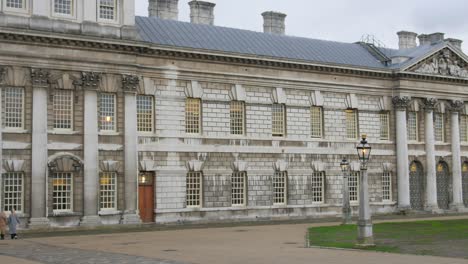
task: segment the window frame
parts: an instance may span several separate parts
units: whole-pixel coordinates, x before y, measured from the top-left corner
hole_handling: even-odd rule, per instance
[[[202,208],[203,206],[203,173],[200,171],[188,171],[186,175],[186,208]],[[189,182],[189,179],[191,179],[195,176],[198,177],[198,182]],[[198,184],[198,189],[193,188],[194,187],[189,184]],[[198,190],[198,194],[196,193],[190,193],[189,195],[189,190],[193,190],[197,191]],[[198,204],[194,204],[193,201],[197,201],[198,199]],[[188,198],[191,197],[190,199]],[[189,203],[190,200],[190,205]]]
[[[347,140],[354,140],[359,139],[359,118],[358,109],[354,108],[345,110],[345,115],[346,131],[346,135],[345,135]],[[349,120],[350,122],[349,116],[352,112],[353,116],[354,123],[353,128],[354,126],[353,132],[353,136],[351,137],[349,133],[351,131]]]
[[[459,123],[460,142],[468,143],[468,115],[462,114],[460,114]]]
[[[114,3],[114,18],[112,19],[102,18],[101,15],[101,0],[97,0],[96,2],[97,18],[98,22],[115,24],[116,23],[119,21],[119,2],[121,1],[116,0],[112,0]]]
[[[186,97],[185,110],[185,133],[187,134],[194,135],[198,135],[202,134],[202,112],[203,114],[202,107],[202,101],[200,98],[196,98],[188,97],[187,99]],[[198,125],[196,128],[197,132],[193,132],[191,131],[195,131],[195,126],[191,127],[189,125],[189,121],[189,117],[192,118],[189,114],[188,108],[189,106],[193,107],[193,104],[190,102],[196,102],[194,101],[198,102],[198,118],[197,123],[198,121]],[[190,120],[191,121],[195,121],[195,118],[192,119],[194,120]]]
[[[416,111],[407,111],[407,140],[411,142],[418,142],[419,140],[419,119],[418,112]],[[410,127],[410,116],[413,115],[414,115],[415,120],[413,121],[415,122],[414,127]],[[415,134],[415,138],[410,138],[411,134],[410,128],[411,129],[413,128],[415,129],[414,134]]]
[[[24,213],[24,206],[25,204],[24,199],[25,193],[24,195],[25,190],[24,185],[25,187],[25,173],[23,172],[6,172],[2,174],[1,191],[2,196],[0,197],[1,201],[1,206],[0,211],[4,211],[7,212],[11,210],[11,208],[15,208],[16,212],[22,214],[20,213]],[[13,200],[12,198],[7,199],[6,194],[9,193],[18,193],[18,191],[7,191],[6,188],[8,186],[20,186],[21,188],[19,198],[17,194],[15,201],[16,200],[20,199],[20,203],[15,203],[14,205],[10,204],[8,208],[6,208],[7,206],[6,200]],[[12,175],[21,179],[21,184],[19,185],[7,185],[5,184],[7,180],[5,179],[10,176]],[[20,209],[18,209],[18,204],[20,207]]]
[[[381,111],[379,114],[380,127],[380,131],[379,136],[380,140],[382,140],[386,141],[390,140],[390,112],[388,111]]]
[[[234,207],[245,207],[247,204],[247,172],[245,171],[236,171],[238,172],[233,172],[231,176],[231,206]],[[238,192],[234,193],[234,189],[239,190],[241,189],[238,185],[235,188],[233,179],[235,179],[236,178],[242,178],[242,183],[237,182],[235,183],[239,185],[242,184],[242,188],[242,192]],[[237,197],[235,199],[234,195],[236,194],[241,195],[243,196],[241,198]],[[241,200],[244,202],[240,203],[234,203],[235,200]]]
[[[113,93],[102,92],[98,94],[99,106],[99,125],[98,123],[99,132],[106,133],[113,133],[117,132],[118,123],[117,116],[117,107],[118,109],[117,102],[117,94]],[[103,116],[102,113],[102,107],[103,107],[101,95],[112,95],[113,99],[113,115],[111,116],[113,119],[113,128],[111,129],[103,129],[103,122],[102,118],[108,116]]]
[[[436,143],[444,143],[446,135],[445,134],[445,117],[444,113],[436,112],[433,113],[434,139]],[[440,127],[439,125],[440,123]]]
[[[288,204],[288,175],[287,171],[275,171],[273,177],[272,181],[273,193],[272,192],[273,198],[273,205],[276,206],[283,206]],[[278,184],[283,184],[282,188],[284,189],[282,191],[278,191],[281,186],[278,186]],[[281,178],[284,179],[280,182],[277,178]],[[278,194],[282,194],[282,197],[278,197],[277,193]],[[282,202],[278,202],[278,198],[282,200]]]
[[[273,105],[272,103],[271,114],[272,112],[271,119],[272,117],[271,122],[272,137],[279,138],[285,138],[287,134],[287,115],[286,113],[287,109],[285,104],[275,103]],[[279,131],[275,130],[280,127],[274,125],[275,122],[279,122],[280,119],[275,115],[279,113],[281,113],[281,129],[283,131]],[[277,107],[281,109],[281,112],[277,112],[274,108],[278,108]]]
[[[99,174],[99,210],[102,211],[114,211],[118,210],[118,173],[116,172],[102,171]],[[109,193],[113,193],[113,206],[111,207],[103,207],[102,205],[107,203],[108,204],[110,203],[107,201],[103,201],[103,192]],[[106,176],[111,181],[110,185],[109,183],[103,184],[102,180]],[[113,190],[103,190],[102,187],[105,186],[112,186]],[[112,196],[106,195],[104,197],[108,198]]]
[[[391,202],[393,198],[392,191],[392,172],[388,171],[384,171],[382,174],[382,201],[385,202]],[[388,192],[388,194],[387,195],[384,193]]]
[[[52,100],[53,122],[52,127],[53,125],[53,131],[60,132],[68,132],[73,131],[74,127],[74,91],[72,90],[60,89],[56,89],[54,92]],[[71,106],[70,113],[70,128],[57,128],[55,127],[56,123],[56,112],[55,105],[56,107],[55,101],[57,93],[58,92],[69,92],[71,93],[70,98],[70,108]]]
[[[310,109],[310,137],[313,138],[320,139],[324,137],[324,114],[323,107],[319,106],[311,106]],[[317,122],[312,120],[314,115],[313,110],[318,110],[318,115],[319,121]],[[317,124],[319,124],[319,129],[316,129],[316,131],[319,131],[319,135],[314,135],[313,130],[314,132],[313,126],[314,128],[314,123]]]
[[[76,9],[77,11],[77,1],[73,0],[69,0],[71,1],[70,6],[70,14],[68,14],[56,12],[55,5],[56,1],[58,1],[59,0],[55,0],[51,1],[51,9],[52,17],[60,18],[65,19],[76,19],[77,14]]]
[[[52,209],[53,213],[57,213],[72,212],[74,211],[74,180],[75,176],[73,172],[54,172],[52,176]],[[70,201],[69,209],[54,209],[56,205],[55,201],[54,200],[54,193],[56,192],[54,189],[54,182],[53,182],[58,174],[65,175],[65,174],[70,176],[70,189],[69,193]],[[59,179],[63,179],[64,177],[63,176]],[[62,205],[65,203],[58,203]],[[62,195],[61,197],[67,197]]]
[[[5,0],[2,5],[3,9],[3,11],[5,11],[9,13],[25,14],[25,15],[29,13],[29,0],[21,0],[22,2],[23,7],[22,8],[8,7],[7,4],[7,0]]]
[[[348,181],[349,199],[350,203],[359,203],[359,198],[360,178],[360,171],[351,171],[348,177]],[[354,191],[353,192],[352,188],[356,188],[356,190]],[[356,178],[355,182],[354,180],[353,182],[352,178]],[[355,199],[351,199],[354,198],[355,196]]]
[[[137,131],[138,133],[153,134],[155,131],[155,100],[154,96],[150,95],[142,94],[138,94],[136,100],[137,98]],[[143,131],[139,130],[140,123],[139,118],[140,113],[139,112],[139,102],[138,98],[140,97],[141,98],[142,97],[149,98],[151,103],[151,131]]]
[[[229,108],[230,114],[230,135],[233,136],[244,136],[246,133],[246,106],[244,101],[233,100],[231,101],[230,102],[230,110]],[[241,129],[241,133],[233,133],[233,131],[239,130],[237,126],[239,122],[234,122],[237,120],[233,120],[233,116],[235,111],[233,111],[233,104],[239,104],[235,107],[240,107],[237,109],[241,109]]]
[[[3,87],[1,88],[2,96],[1,95],[2,103],[2,121],[1,119],[2,125],[1,123],[4,132],[11,132],[24,131],[25,129],[25,92],[26,94],[25,88],[21,87],[13,87],[9,86],[11,87]],[[5,126],[7,125],[6,118],[6,107],[7,103],[5,94],[7,89],[16,89],[21,91],[21,126],[19,127],[15,127]]]
[[[312,203],[315,204],[324,204],[325,202],[325,171],[313,171],[311,177],[311,189]],[[318,178],[320,178],[321,185],[319,191],[321,195],[320,196],[320,201],[315,201],[318,196],[317,194],[316,196],[317,190],[317,183],[313,180]]]

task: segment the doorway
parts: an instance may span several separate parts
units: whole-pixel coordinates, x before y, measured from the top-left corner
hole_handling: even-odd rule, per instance
[[[439,162],[436,168],[437,174],[436,174],[437,193],[437,197],[438,205],[440,209],[445,209],[445,210],[449,209],[450,195],[449,189],[450,181],[449,169],[447,163],[443,162]]]
[[[410,200],[411,208],[414,210],[423,210],[424,207],[423,198],[424,183],[423,176],[423,169],[422,165],[418,162],[414,160],[410,166],[409,180],[410,186]]]
[[[155,208],[154,185],[154,172],[140,172],[139,177],[139,187],[138,192],[139,190],[139,207],[140,217],[143,223],[150,223],[155,222],[155,216],[154,212]]]

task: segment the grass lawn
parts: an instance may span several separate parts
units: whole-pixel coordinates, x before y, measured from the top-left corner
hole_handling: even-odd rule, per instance
[[[376,247],[365,249],[375,251],[439,256],[463,258],[468,258],[468,219],[463,220],[431,221],[425,221],[394,223],[388,223],[374,224],[374,238]],[[347,225],[345,226],[317,227],[309,228],[309,242],[311,246],[315,246],[345,248],[355,248],[357,233],[357,225]]]

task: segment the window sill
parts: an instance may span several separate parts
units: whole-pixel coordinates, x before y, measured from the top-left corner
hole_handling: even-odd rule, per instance
[[[67,211],[58,211],[60,212],[54,211],[52,216],[56,217],[60,217],[75,216],[81,216],[82,214],[77,212]]]
[[[81,133],[78,131],[62,130],[50,130],[49,129],[48,134],[57,135],[75,135]]]
[[[3,128],[2,133],[22,134],[26,134],[30,132],[28,130],[20,129]]]
[[[98,135],[101,136],[120,136],[123,134],[119,132],[114,132],[108,131],[110,132],[105,131],[102,131],[98,132]]]
[[[98,212],[98,215],[101,216],[108,216],[119,215],[123,212],[116,210],[102,210]]]

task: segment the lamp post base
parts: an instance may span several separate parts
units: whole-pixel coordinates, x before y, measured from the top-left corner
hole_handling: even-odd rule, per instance
[[[375,246],[374,242],[373,233],[373,226],[371,221],[358,221],[358,234],[357,245],[355,246],[362,247],[371,247]]]

